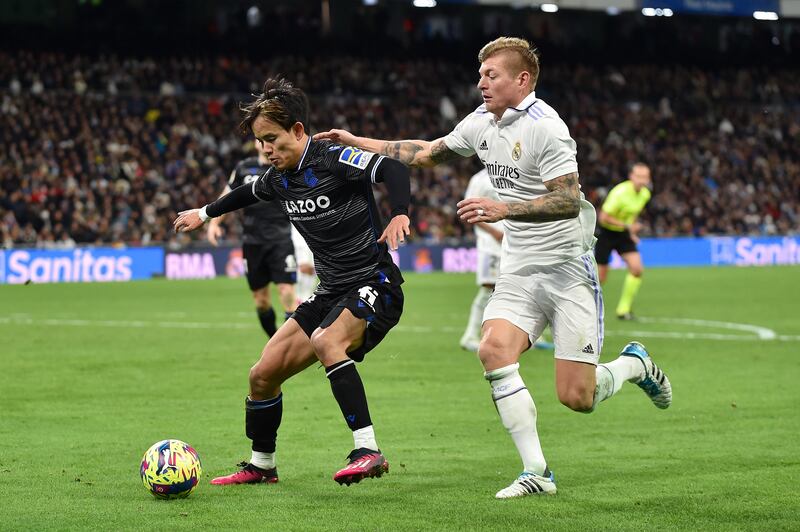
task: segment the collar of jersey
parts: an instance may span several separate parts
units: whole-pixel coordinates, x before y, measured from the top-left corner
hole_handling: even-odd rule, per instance
[[[507,120],[511,117],[521,116],[518,113],[523,113],[531,106],[535,103],[537,99],[534,91],[533,91],[516,106],[508,107],[504,112],[502,116],[500,121]]]
[[[303,163],[310,146],[311,142],[311,137],[309,134],[308,138],[304,151],[299,162],[295,171],[299,170]]]

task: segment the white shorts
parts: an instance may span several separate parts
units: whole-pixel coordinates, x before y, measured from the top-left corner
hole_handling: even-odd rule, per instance
[[[508,321],[528,334],[532,345],[547,326],[551,325],[555,347],[555,358],[597,364],[602,347],[604,330],[602,292],[598,282],[596,262],[590,252],[561,264],[531,267],[531,272],[524,275],[502,273],[484,313],[484,320],[501,319]]]
[[[292,240],[294,248],[296,262],[298,265],[303,264],[309,264],[314,265],[313,254],[305,241],[298,231],[292,227]]]
[[[489,285],[495,285],[499,274],[500,266],[500,256],[484,252],[478,251],[477,258],[477,264],[476,277],[478,286]]]

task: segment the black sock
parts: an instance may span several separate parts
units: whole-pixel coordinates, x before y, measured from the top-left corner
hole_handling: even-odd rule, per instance
[[[329,378],[333,394],[339,405],[345,419],[350,429],[354,431],[372,425],[365,392],[362,381],[352,360],[346,360],[325,368],[326,374]]]
[[[252,450],[262,452],[275,452],[276,446],[277,431],[281,423],[283,406],[281,393],[275,398],[264,400],[252,400],[248,397],[246,401],[246,436],[252,440]]]
[[[262,327],[268,336],[270,337],[274,335],[277,329],[276,324],[276,318],[274,310],[271,306],[268,310],[257,310],[258,316]]]

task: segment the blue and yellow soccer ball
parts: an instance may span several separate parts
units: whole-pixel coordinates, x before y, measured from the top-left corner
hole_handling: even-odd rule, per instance
[[[160,441],[152,445],[145,453],[141,463],[140,472],[143,483],[146,489],[154,496],[161,499],[185,498],[194,490],[198,483],[202,473],[202,468],[199,456],[193,448],[183,441],[172,439]]]

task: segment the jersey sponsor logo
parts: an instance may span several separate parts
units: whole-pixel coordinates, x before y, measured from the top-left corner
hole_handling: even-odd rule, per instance
[[[491,182],[494,189],[498,190],[507,189],[515,189],[516,185],[514,182],[504,178],[490,177]]]
[[[491,177],[496,177],[516,179],[520,178],[519,170],[513,166],[502,164],[498,162],[492,162],[482,161]]]
[[[346,147],[341,152],[338,161],[362,170],[366,168],[369,162],[374,155],[372,152],[365,152],[359,149],[352,147]]]
[[[512,158],[514,161],[518,161],[520,159],[521,155],[521,146],[520,142],[517,142],[512,150],[512,155],[511,153]]]
[[[478,149],[482,151],[488,150],[488,145],[486,141],[487,140],[483,140],[480,145]]]
[[[313,213],[319,210],[324,210],[330,207],[331,202],[329,197],[323,195],[315,198],[311,198],[298,200],[285,200],[283,203],[288,214],[304,214]]]

